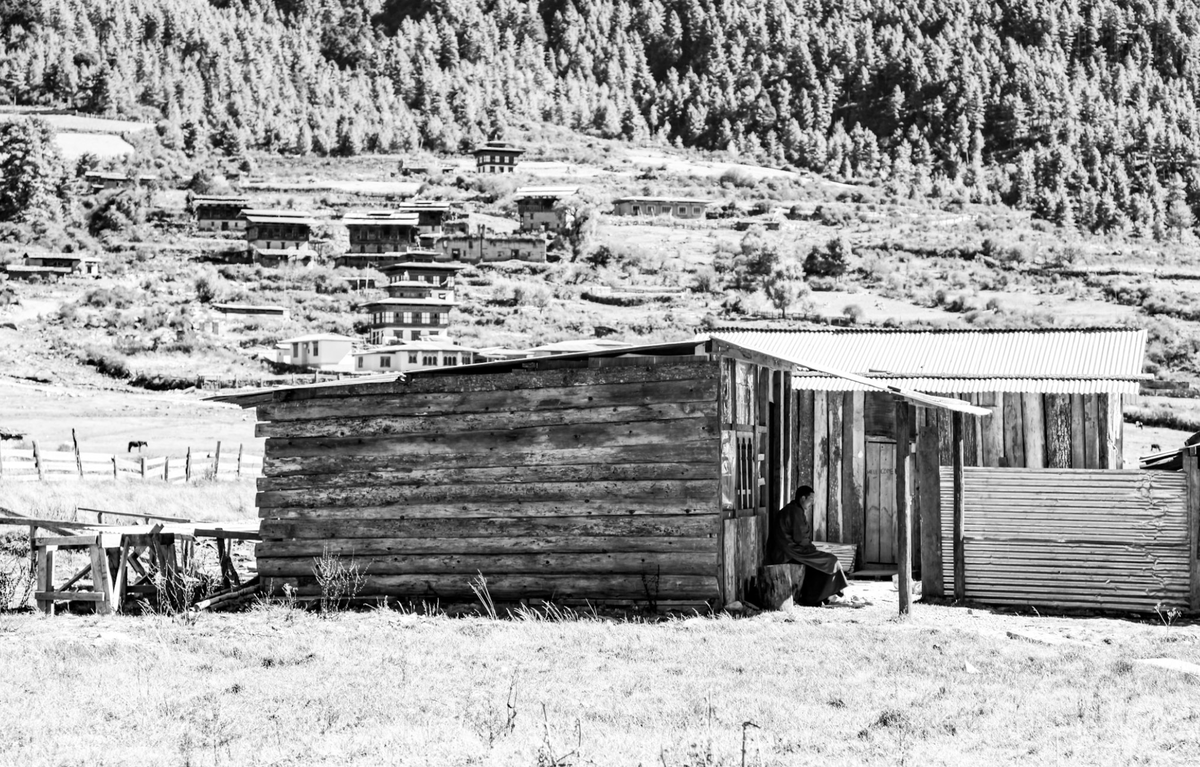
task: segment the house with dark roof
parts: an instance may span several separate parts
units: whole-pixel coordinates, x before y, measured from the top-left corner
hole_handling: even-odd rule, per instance
[[[489,141],[474,150],[477,172],[482,173],[513,173],[520,157],[525,151],[511,143],[502,141]]]

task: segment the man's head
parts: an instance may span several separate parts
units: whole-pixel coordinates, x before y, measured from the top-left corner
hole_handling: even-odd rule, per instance
[[[811,486],[805,485],[801,485],[797,490],[795,494],[795,501],[806,511],[810,509],[814,503],[814,490]]]

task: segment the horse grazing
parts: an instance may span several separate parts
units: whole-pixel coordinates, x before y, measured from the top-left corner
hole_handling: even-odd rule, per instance
[[[136,447],[140,453],[141,449],[142,449],[147,447],[148,443],[143,440],[138,440],[136,441],[130,441],[128,444],[127,452],[132,452]]]
[[[1158,444],[1150,444],[1150,452],[1155,453],[1161,452],[1161,446]]]

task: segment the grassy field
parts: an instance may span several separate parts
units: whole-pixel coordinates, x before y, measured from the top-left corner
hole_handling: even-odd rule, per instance
[[[0,763],[29,765],[86,764],[243,765],[247,764],[560,765],[1022,764],[1190,764],[1200,752],[1200,679],[1143,665],[1137,660],[1162,656],[1200,662],[1200,627],[991,613],[959,607],[917,605],[909,620],[897,620],[891,584],[854,584],[850,590],[872,602],[870,607],[809,609],[744,618],[679,618],[655,622],[598,618],[561,622],[450,617],[381,609],[323,617],[282,606],[262,606],[240,614],[205,614],[196,619],[0,616],[0,663],[6,670],[0,702]]]
[[[208,521],[227,521],[257,517],[254,501],[255,479],[245,479],[238,481],[196,481],[185,488],[156,481],[120,480],[29,482],[0,482],[0,507],[31,517],[74,520],[76,507],[142,514],[155,513]],[[94,522],[95,518],[84,516],[81,521]],[[0,527],[0,534],[15,528]]]

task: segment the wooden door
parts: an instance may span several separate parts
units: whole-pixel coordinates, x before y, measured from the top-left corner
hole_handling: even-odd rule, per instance
[[[871,437],[866,444],[866,493],[864,535],[864,559],[866,563],[883,564],[894,564],[896,560],[895,544],[896,468],[896,451],[894,441]]]

